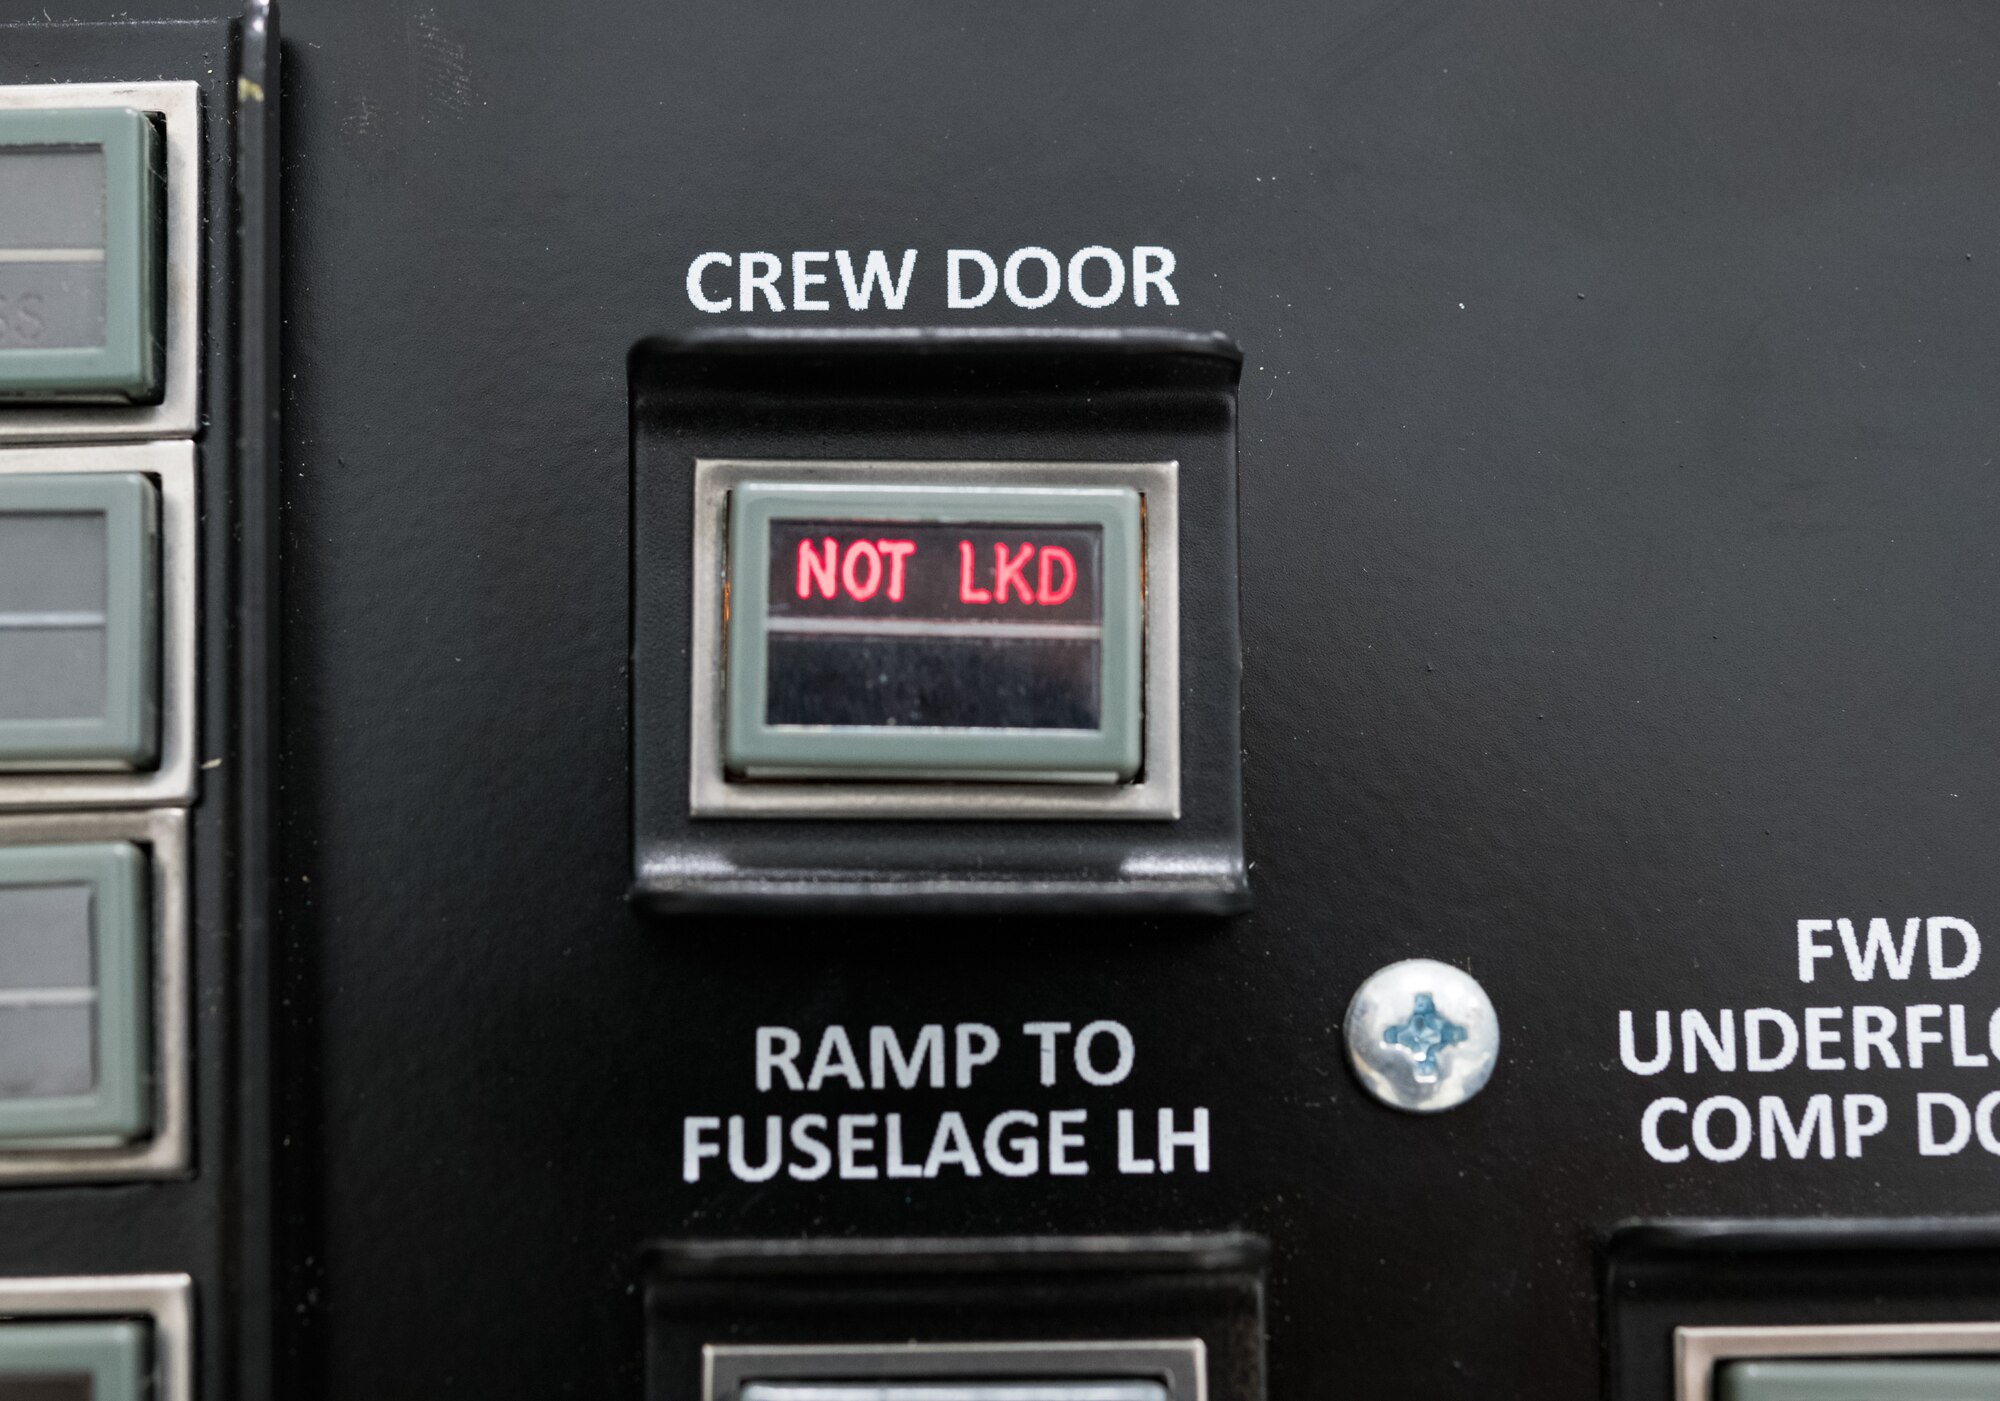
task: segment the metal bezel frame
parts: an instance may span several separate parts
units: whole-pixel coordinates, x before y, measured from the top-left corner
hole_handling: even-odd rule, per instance
[[[1074,1379],[1156,1378],[1166,1383],[1171,1401],[1207,1401],[1206,1345],[1200,1338],[1171,1340],[787,1345],[707,1344],[702,1349],[702,1401],[735,1401],[744,1382],[794,1380],[834,1381],[907,1379],[988,1381]]]
[[[20,1277],[0,1278],[0,1320],[29,1321],[61,1319],[87,1321],[143,1318],[152,1324],[152,1401],[193,1401],[195,1361],[193,1282],[188,1274],[143,1274],[139,1275]]]
[[[165,180],[164,299],[162,390],[158,403],[127,406],[110,402],[74,405],[25,405],[0,407],[0,443],[48,442],[69,439],[120,440],[191,436],[199,429],[201,246],[200,86],[192,81],[131,83],[0,85],[0,109],[72,110],[82,108],[129,107],[159,115],[164,121]]]
[[[127,841],[149,848],[152,941],[149,949],[150,991],[152,1128],[149,1136],[132,1142],[97,1146],[0,1146],[0,1187],[39,1182],[173,1177],[185,1173],[191,1158],[190,928],[187,817],[182,810],[168,808],[137,812],[0,815],[0,845]]]
[[[137,473],[153,477],[159,491],[158,610],[158,741],[156,766],[144,771],[0,771],[0,810],[91,807],[127,807],[191,803],[196,788],[197,608],[198,524],[194,443],[182,440],[139,444],[0,448],[0,474]]]
[[[689,803],[694,817],[1173,820],[1180,815],[1178,463],[696,459],[694,484]],[[872,780],[731,780],[724,767],[724,605],[729,493],[738,485],[761,479],[804,485],[1047,486],[1125,486],[1139,491],[1142,501],[1144,595],[1142,615],[1142,770],[1136,782],[1120,785]]]
[[[33,720],[0,720],[0,744],[28,755],[0,761],[0,772],[142,771],[158,754],[158,639],[159,513],[157,486],[148,478],[132,473],[64,473],[44,477],[0,472],[0,485],[16,483],[13,501],[0,491],[0,512],[96,514],[104,520],[106,555],[104,615],[104,714],[100,717],[65,716]]]
[[[2000,1355],[2000,1323],[1959,1322],[1926,1324],[1903,1323],[1775,1326],[1687,1326],[1674,1329],[1674,1401],[1713,1401],[1716,1364],[1731,1361],[1806,1358]]]

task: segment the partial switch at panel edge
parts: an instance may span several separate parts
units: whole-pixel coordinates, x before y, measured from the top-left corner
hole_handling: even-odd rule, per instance
[[[1715,1401],[1993,1401],[2000,1396],[2000,1358],[1921,1357],[1889,1358],[1792,1358],[1731,1361],[1716,1368]]]
[[[35,1322],[0,1322],[0,1401],[140,1401],[147,1394],[150,1330],[143,1322],[107,1319],[87,1321]]]
[[[9,403],[75,403],[141,404],[158,401],[162,390],[164,322],[163,139],[152,115],[130,108],[31,108],[0,109],[0,415]]]

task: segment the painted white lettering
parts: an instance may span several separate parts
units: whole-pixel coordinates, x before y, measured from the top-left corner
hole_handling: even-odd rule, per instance
[[[1752,1072],[1765,1073],[1783,1070],[1796,1059],[1799,1047],[1799,1034],[1796,1024],[1788,1013],[1772,1008],[1752,1008],[1744,1013],[1744,1052],[1746,1069]],[[1778,1048],[1767,1052],[1763,1044],[1763,1030],[1767,1027],[1774,1029],[1778,1035]]]
[[[861,278],[856,281],[852,260],[846,250],[836,251],[835,258],[850,310],[863,311],[870,308],[875,289],[879,287],[885,310],[899,311],[904,308],[918,254],[917,249],[907,249],[903,252],[899,274],[892,284],[886,256],[882,250],[870,250],[866,257]]]
[[[1863,1141],[1882,1132],[1888,1121],[1887,1102],[1872,1093],[1843,1095],[1842,1106],[1844,1130],[1844,1149],[1846,1158],[1857,1159],[1863,1156]]]
[[[1723,1072],[1735,1072],[1737,1061],[1734,1011],[1730,1008],[1718,1012],[1719,1033],[1711,1027],[1705,1016],[1695,1009],[1682,1010],[1680,1031],[1683,1048],[1683,1068],[1685,1073],[1692,1074],[1698,1070],[1698,1049],[1705,1049],[1716,1069]]]
[[[947,252],[948,275],[947,304],[951,309],[977,309],[991,301],[999,285],[999,270],[993,259],[983,251],[970,249],[952,249]],[[979,290],[969,294],[964,291],[962,279],[964,266],[969,263],[979,269],[982,279]]]
[[[743,1115],[730,1116],[728,1127],[728,1163],[733,1176],[742,1181],[756,1183],[768,1181],[777,1175],[782,1165],[783,1153],[783,1118],[778,1115],[765,1116],[764,1161],[754,1167],[749,1163],[746,1150],[746,1122]]]
[[[768,252],[742,252],[738,258],[739,283],[738,310],[748,312],[756,310],[755,294],[762,291],[770,311],[782,312],[785,308],[775,282],[783,270],[783,263],[776,255]]]
[[[1963,1004],[1952,1004],[1948,1010],[1948,1020],[1952,1061],[1955,1068],[1987,1068],[1991,1063],[1987,1054],[1971,1051],[1968,1042],[1966,1010]]]
[[[1890,1009],[1877,1006],[1856,1006],[1853,1010],[1852,1036],[1855,1050],[1855,1069],[1868,1070],[1871,1064],[1871,1049],[1889,1069],[1901,1069],[1901,1061],[1893,1042],[1898,1020]]]
[[[1636,1044],[1636,1031],[1633,1014],[1628,1010],[1620,1010],[1618,1018],[1619,1040],[1621,1062],[1628,1071],[1641,1076],[1655,1075],[1665,1070],[1672,1059],[1671,1015],[1665,1010],[1656,1010],[1654,1022],[1654,1053],[1648,1058],[1640,1058]]]
[[[1838,932],[1852,975],[1856,981],[1873,981],[1878,955],[1883,963],[1891,980],[1901,981],[1909,979],[1914,963],[1917,937],[1923,921],[1919,917],[1906,920],[1903,942],[1899,947],[1893,943],[1888,919],[1877,917],[1870,921],[1865,947],[1858,942],[1853,920],[1842,918],[1837,921]]]
[[[1156,1165],[1152,1159],[1138,1157],[1136,1153],[1135,1114],[1131,1109],[1120,1109],[1117,1113],[1118,1135],[1118,1153],[1119,1173],[1126,1175],[1143,1175],[1155,1173]]]
[[[719,1145],[708,1140],[707,1135],[720,1128],[721,1119],[711,1116],[689,1116],[684,1119],[683,1155],[683,1180],[688,1183],[699,1182],[702,1160],[720,1155],[721,1149]]]
[[[1700,1102],[1696,1107],[1692,1119],[1692,1140],[1695,1148],[1707,1160],[1717,1162],[1733,1162],[1747,1153],[1753,1139],[1752,1118],[1747,1106],[1733,1096],[1714,1096]],[[1727,1114],[1734,1125],[1733,1134],[1727,1143],[1716,1143],[1712,1133],[1713,1121],[1718,1114]]]
[[[1942,1045],[1945,1037],[1942,1031],[1928,1029],[1926,1022],[1944,1016],[1943,1006],[1936,1004],[1916,1004],[1905,1008],[1906,1043],[1908,1066],[1913,1069],[1923,1069],[1925,1045]]]
[[[758,1027],[755,1033],[755,1083],[758,1091],[767,1092],[771,1089],[773,1070],[781,1073],[788,1087],[796,1092],[805,1088],[796,1063],[802,1048],[801,1038],[795,1030],[783,1027]]]
[[[1820,945],[1815,936],[1832,931],[1834,927],[1832,920],[1818,919],[1797,920],[1798,960],[1798,977],[1803,984],[1814,981],[1816,961],[1833,957],[1833,947]]]
[[[886,1089],[887,1073],[892,1070],[897,1084],[905,1090],[917,1087],[928,1061],[931,1088],[945,1088],[946,1078],[943,1028],[941,1024],[929,1024],[920,1028],[911,1055],[906,1059],[893,1027],[877,1026],[870,1028],[870,1072],[872,1089]]]
[[[691,303],[703,313],[715,314],[729,311],[734,304],[731,298],[712,298],[707,295],[703,283],[703,278],[709,268],[719,266],[727,269],[733,262],[730,254],[719,252],[706,252],[699,256],[690,264],[686,278],[686,291]]]
[[[822,1035],[812,1068],[807,1078],[806,1087],[808,1091],[818,1091],[829,1077],[837,1076],[845,1080],[853,1090],[862,1090],[866,1088],[855,1051],[845,1029],[839,1025],[829,1025]]]
[[[1816,1130],[1820,1157],[1831,1160],[1835,1155],[1834,1118],[1831,1095],[1817,1094],[1808,1098],[1801,1120],[1795,1125],[1783,1100],[1776,1096],[1762,1096],[1759,1101],[1759,1141],[1761,1159],[1772,1160],[1776,1158],[1779,1138],[1791,1159],[1803,1159],[1810,1153]]]
[[[992,1027],[977,1023],[962,1023],[955,1027],[956,1057],[956,1070],[955,1083],[958,1088],[967,1088],[971,1085],[973,1070],[990,1063],[997,1057],[1000,1043],[999,1035]]]
[[[1953,917],[1933,917],[1926,920],[1927,948],[1930,975],[1935,980],[1957,980],[1968,976],[1978,968],[1981,956],[1981,942],[1977,930],[1967,921]],[[1945,957],[1945,937],[1946,933],[1956,933],[1963,942],[1963,953],[1957,962],[1948,964]]]
[[[1176,268],[1176,258],[1170,249],[1159,246],[1138,246],[1133,249],[1133,263],[1134,301],[1136,306],[1143,307],[1148,306],[1149,288],[1157,289],[1162,304],[1170,307],[1179,305],[1179,300],[1170,280]]]
[[[925,1178],[936,1178],[945,1165],[957,1165],[968,1178],[981,1176],[981,1169],[963,1118],[957,1111],[946,1111],[940,1118],[924,1168]]]
[[[1100,309],[1111,306],[1122,298],[1126,277],[1124,264],[1120,255],[1110,248],[1094,245],[1079,250],[1069,258],[1067,269],[1067,285],[1071,298],[1081,306],[1092,309]],[[1092,261],[1102,261],[1107,267],[1107,287],[1104,292],[1095,294],[1088,292],[1084,273]]]
[[[807,1156],[809,1164],[790,1163],[787,1169],[789,1176],[799,1181],[816,1181],[826,1176],[831,1168],[832,1154],[818,1134],[826,1129],[828,1122],[825,1116],[816,1113],[801,1116],[792,1123],[790,1137],[793,1148]]]
[[[1806,1067],[1811,1070],[1841,1070],[1846,1068],[1847,1063],[1844,1057],[1827,1055],[1823,1048],[1830,1046],[1838,1048],[1843,1032],[1837,1024],[1830,1028],[1826,1025],[1844,1020],[1843,1009],[1839,1007],[1814,1007],[1805,1010]]]
[[[1973,1132],[1973,1114],[1957,1095],[1939,1092],[1921,1092],[1917,1097],[1919,1153],[1923,1156],[1952,1156],[1962,1151],[1971,1139]],[[1940,1110],[1946,1111],[1953,1123],[1949,1137],[1940,1137],[1937,1130],[1936,1113]]]
[[[1045,248],[1031,246],[1014,250],[1009,256],[1003,269],[1003,284],[1010,301],[1020,308],[1032,310],[1046,306],[1055,299],[1062,287],[1062,271],[1056,256]],[[1032,260],[1042,265],[1044,281],[1040,291],[1031,296],[1021,286],[1021,269],[1023,264]]]
[[[988,1124],[983,1142],[986,1165],[1003,1177],[1020,1178],[1034,1175],[1039,1165],[1039,1142],[1032,1132],[1037,1124],[1037,1116],[1028,1111],[1015,1110],[1000,1113]],[[1008,1139],[1003,1137],[1008,1130],[1017,1127],[1027,1130]]]
[[[1057,1081],[1057,1039],[1071,1031],[1071,1024],[1067,1022],[1037,1022],[1023,1024],[1023,1034],[1040,1039],[1040,1083],[1046,1087],[1053,1087]]]
[[[1193,1108],[1191,1129],[1183,1131],[1174,1130],[1174,1110],[1162,1106],[1158,1112],[1158,1137],[1159,1171],[1171,1174],[1175,1169],[1176,1150],[1183,1147],[1191,1150],[1194,1172],[1207,1173],[1210,1168],[1209,1111],[1203,1107]]]
[[[902,1116],[898,1113],[890,1113],[885,1116],[885,1172],[887,1177],[893,1179],[923,1178],[926,1170],[922,1164],[905,1162],[902,1129]]]
[[[1070,1150],[1084,1147],[1084,1135],[1080,1132],[1069,1132],[1070,1125],[1081,1126],[1087,1121],[1087,1111],[1083,1109],[1052,1110],[1049,1115],[1049,1138],[1048,1167],[1051,1175],[1074,1176],[1088,1175],[1088,1162],[1070,1156]]]
[[[1687,1161],[1691,1150],[1685,1146],[1670,1146],[1665,1144],[1660,1135],[1660,1121],[1668,1113],[1685,1114],[1688,1107],[1685,1100],[1675,1097],[1662,1097],[1649,1104],[1641,1118],[1641,1140],[1647,1154],[1658,1162],[1672,1164]]]
[[[2000,1089],[1988,1093],[1979,1101],[1974,1113],[1975,1125],[1979,1142],[1985,1151],[2000,1157],[2000,1135],[1995,1132],[1995,1111],[2000,1108]]]
[[[873,1151],[876,1142],[872,1136],[864,1136],[862,1131],[874,1128],[879,1118],[873,1114],[842,1114],[837,1119],[837,1136],[839,1175],[844,1180],[872,1180],[880,1175],[874,1164],[861,1161],[862,1156]]]
[[[1103,1087],[1118,1084],[1129,1076],[1135,1060],[1135,1042],[1129,1030],[1119,1022],[1107,1019],[1092,1022],[1084,1027],[1075,1040],[1073,1056],[1078,1075],[1092,1086]],[[1115,1045],[1117,1058],[1109,1070],[1098,1070],[1094,1062],[1090,1047],[1102,1036],[1109,1036]]]
[[[823,297],[810,296],[811,289],[827,283],[830,277],[825,272],[811,272],[811,268],[827,262],[831,254],[823,251],[793,251],[791,259],[792,309],[800,311],[822,311],[831,309],[831,302]]]

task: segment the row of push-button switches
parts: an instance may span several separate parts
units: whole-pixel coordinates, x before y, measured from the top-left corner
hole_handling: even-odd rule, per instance
[[[183,1150],[151,1152],[171,1118],[184,1131],[184,1086],[164,1095],[158,1022],[181,1017],[160,988],[183,991],[180,818],[143,812],[8,819],[0,832],[0,1176],[21,1181],[174,1169]],[[138,450],[79,447],[18,454],[0,465],[0,808],[186,801],[162,766],[168,698],[183,707],[192,699],[169,681],[163,651],[192,648],[189,613],[164,630],[162,473],[99,469]],[[11,89],[0,104],[0,425],[8,436],[96,438],[190,431],[193,399],[162,409],[169,367],[168,112],[123,105],[81,106],[82,89]],[[0,1281],[0,1401],[127,1401],[185,1394],[186,1373],[153,1302],[118,1296],[125,1280],[106,1278],[65,1299],[57,1281]],[[178,462],[163,478],[183,492],[180,549],[191,550],[192,474]],[[154,85],[186,123],[185,85]],[[175,236],[189,265],[195,253],[183,219]],[[190,122],[172,134],[184,150],[193,138]],[[115,419],[150,404],[153,419]],[[183,340],[179,377],[195,371]],[[121,790],[101,786],[119,774],[134,780]],[[191,329],[191,304],[173,310]]]

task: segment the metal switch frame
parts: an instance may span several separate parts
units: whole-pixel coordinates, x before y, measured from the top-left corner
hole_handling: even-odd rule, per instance
[[[195,445],[187,440],[135,444],[16,448],[0,448],[0,474],[136,473],[152,478],[158,490],[159,518],[158,579],[158,754],[151,768],[130,772],[0,772],[0,811],[24,809],[131,807],[190,803],[195,796],[198,671],[198,528]],[[0,424],[7,422],[6,410],[0,410]]]
[[[151,1388],[143,1393],[152,1401],[194,1401],[194,1293],[192,1277],[183,1273],[154,1274],[0,1278],[0,1319],[12,1321],[126,1319],[142,1320],[151,1326]]]
[[[0,847],[123,841],[142,847],[149,858],[151,932],[146,1020],[150,1028],[148,1133],[131,1141],[99,1145],[0,1144],[0,1187],[38,1182],[131,1180],[180,1176],[192,1161],[192,1099],[190,1007],[191,951],[187,813],[164,807],[152,811],[0,816]]]

